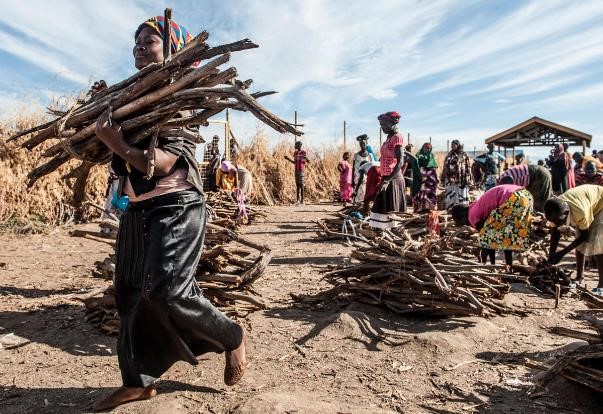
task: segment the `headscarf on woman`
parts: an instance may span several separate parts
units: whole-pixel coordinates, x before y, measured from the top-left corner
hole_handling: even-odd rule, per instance
[[[385,113],[378,116],[378,121],[386,121],[391,123],[395,125],[395,124],[399,123],[401,116],[398,112],[394,111],[390,111]]]
[[[432,152],[432,147],[430,143],[425,143],[417,153],[417,163],[413,165],[413,192],[415,193],[413,197],[413,207],[415,212],[420,212],[426,210],[432,210],[437,208],[437,202],[436,191],[438,182],[437,173],[437,163]]]
[[[172,20],[171,23],[171,37],[170,41],[172,54],[183,48],[193,37],[184,26],[182,26]],[[164,34],[164,16],[154,16],[142,23],[137,29],[134,36],[135,40],[137,39],[141,31],[146,27],[150,27],[157,32],[157,34],[163,38]]]
[[[417,153],[418,165],[419,167],[428,168],[438,168],[438,165],[432,152],[432,147],[430,143],[425,143]]]

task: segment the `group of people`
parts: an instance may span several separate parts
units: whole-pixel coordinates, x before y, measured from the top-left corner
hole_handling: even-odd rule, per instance
[[[577,274],[576,282],[580,283],[583,277],[585,257],[593,257],[599,273],[599,282],[594,294],[603,295],[603,168],[603,151],[587,156],[577,152],[570,158],[565,145],[556,145],[546,165],[525,164],[522,155],[515,159],[516,164],[500,172],[500,165],[507,160],[489,144],[488,151],[471,161],[458,140],[453,140],[442,167],[442,175],[438,176],[438,166],[430,143],[426,143],[413,155],[411,145],[404,145],[404,136],[397,131],[400,115],[396,112],[388,112],[377,117],[381,128],[387,136],[381,147],[379,160],[368,148],[366,134],[358,137],[360,150],[352,156],[349,152],[344,153],[343,159],[339,164],[341,201],[357,203],[363,202],[366,214],[371,203],[369,225],[375,229],[386,230],[394,226],[391,213],[406,211],[408,186],[414,212],[438,210],[437,188],[440,182],[444,185],[443,206],[457,223],[471,226],[479,231],[480,258],[484,262],[495,263],[497,251],[503,251],[506,265],[512,265],[513,253],[529,249],[532,217],[535,211],[544,215],[553,227],[549,263],[556,264],[569,252],[576,249]],[[559,233],[556,226],[571,225],[576,229],[576,239],[565,248],[559,250]],[[469,191],[471,186],[482,190],[483,194],[471,203]]]

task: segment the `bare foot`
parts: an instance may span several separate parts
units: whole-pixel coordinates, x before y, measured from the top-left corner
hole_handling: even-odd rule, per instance
[[[128,402],[149,399],[153,397],[157,394],[156,389],[152,385],[146,388],[139,388],[125,387],[123,386],[119,388],[107,397],[94,403],[93,408],[94,411],[106,411]]]
[[[247,336],[244,330],[243,332],[243,339],[237,349],[225,352],[226,363],[224,373],[224,381],[226,385],[231,386],[239,382],[243,377],[246,365],[246,352],[245,348]]]

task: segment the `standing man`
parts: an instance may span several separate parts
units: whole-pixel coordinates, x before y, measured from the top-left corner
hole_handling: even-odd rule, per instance
[[[475,160],[481,163],[484,167],[484,172],[482,180],[483,189],[486,191],[496,186],[499,170],[499,163],[506,160],[500,153],[494,151],[495,146],[492,142],[487,145],[488,152],[479,156]]]
[[[296,200],[300,204],[304,205],[304,193],[305,191],[304,186],[305,164],[310,162],[307,157],[306,151],[302,149],[302,141],[296,141],[295,146],[295,150],[293,155],[293,159],[287,156],[283,157],[287,160],[293,163],[295,167]]]

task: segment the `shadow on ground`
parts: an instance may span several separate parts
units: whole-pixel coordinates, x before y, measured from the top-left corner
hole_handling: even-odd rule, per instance
[[[467,328],[473,326],[474,322],[469,320],[449,317],[445,318],[431,318],[414,315],[410,317],[401,316],[374,306],[353,303],[344,309],[324,311],[318,311],[295,307],[289,307],[273,308],[264,312],[267,317],[280,319],[301,321],[312,326],[307,334],[297,339],[295,343],[302,346],[319,336],[323,331],[335,323],[344,314],[357,325],[362,335],[357,337],[346,337],[360,343],[368,350],[379,351],[378,344],[385,344],[391,346],[400,346],[410,341],[414,335],[425,332],[443,332],[461,328]]]
[[[32,412],[41,413],[75,413],[90,412],[93,402],[111,393],[115,388],[91,388],[87,387],[77,388],[21,388],[12,386],[10,387],[0,387],[0,413],[7,414]],[[174,392],[184,391],[208,394],[222,393],[222,391],[208,387],[167,380],[160,380],[157,384],[158,394],[168,394]]]
[[[20,296],[24,298],[37,298],[46,297],[54,295],[63,295],[77,293],[81,293],[81,290],[76,288],[50,289],[19,288],[12,286],[0,286],[0,296],[12,295],[16,295]]]
[[[92,325],[85,322],[85,312],[83,306],[64,304],[47,307],[43,307],[37,310],[19,312],[15,311],[7,312],[0,312],[0,325],[3,329],[3,334],[11,333],[35,343],[42,343],[54,348],[58,348],[70,354],[79,356],[92,355],[104,356],[112,355],[111,350],[115,348],[116,338],[100,334]]]

